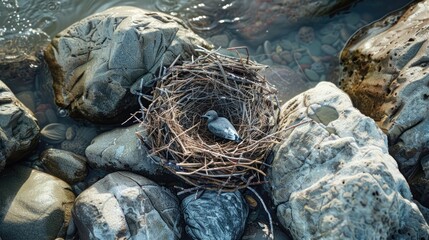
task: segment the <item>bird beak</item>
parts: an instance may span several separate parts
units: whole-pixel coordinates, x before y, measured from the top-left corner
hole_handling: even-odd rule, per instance
[[[208,116],[204,115],[202,115],[201,118],[204,119],[208,119]]]

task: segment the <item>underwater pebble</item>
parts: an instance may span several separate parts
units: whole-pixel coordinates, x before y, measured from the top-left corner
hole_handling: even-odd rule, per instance
[[[328,34],[326,35],[325,35],[320,38],[322,43],[325,44],[331,44],[335,42],[338,38],[339,37],[332,34]]]
[[[304,72],[307,78],[311,81],[316,82],[320,80],[320,78],[319,74],[318,74],[314,71],[310,69],[305,69]]]
[[[336,55],[338,51],[333,47],[330,45],[324,44],[321,46],[321,50],[325,53],[329,55],[335,56]]]

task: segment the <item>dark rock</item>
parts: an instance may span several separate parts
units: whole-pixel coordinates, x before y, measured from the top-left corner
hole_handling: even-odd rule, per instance
[[[277,215],[283,226],[289,230],[295,239],[315,239],[319,238],[334,239],[363,239],[375,237],[383,239],[427,239],[429,235],[429,228],[421,213],[412,200],[412,196],[406,180],[400,173],[394,159],[388,154],[387,139],[372,119],[363,115],[355,108],[347,95],[331,83],[321,82],[316,87],[297,96],[282,106],[282,128],[310,119],[309,117],[323,115],[322,120],[317,119],[284,132],[283,141],[277,145],[271,169],[268,175],[272,186],[272,197],[277,209]]]
[[[33,239],[54,239],[65,236],[66,230],[70,219],[72,206],[75,198],[68,184],[57,178],[42,172],[29,168],[21,166],[16,166],[7,169],[0,174],[0,236],[4,239],[24,240]]]
[[[427,74],[429,67],[428,61],[429,53],[426,48],[429,25],[427,6],[429,1],[417,1],[409,7],[391,14],[361,29],[355,33],[345,47],[341,54],[342,73],[341,88],[349,94],[354,104],[361,112],[374,119],[378,125],[388,136],[390,147],[389,151],[399,164],[400,170],[408,177],[421,157],[421,152],[429,147],[429,90],[428,86],[429,78]]]
[[[108,175],[87,189],[78,196],[72,211],[74,221],[76,225],[81,239],[137,239],[141,240],[164,239],[179,239],[181,235],[182,231],[180,210],[178,204],[178,200],[170,191],[157,185],[153,182],[141,176],[127,172],[116,172]]]
[[[48,173],[57,177],[65,181],[70,184],[73,184],[78,182],[84,180],[87,174],[86,159],[85,157],[63,150],[50,148],[42,152],[41,157],[41,161],[44,167]]]
[[[29,109],[22,104],[14,95],[8,87],[4,83],[0,81],[0,171],[4,168],[5,164],[15,162],[23,158],[38,144],[38,138],[39,128],[37,124],[37,121]]]
[[[53,85],[55,93],[55,98],[58,105],[69,110],[71,116],[83,117],[91,121],[102,123],[119,123],[129,117],[129,113],[135,111],[138,106],[135,96],[130,91],[133,84],[139,87],[141,77],[145,80],[143,86],[152,86],[154,75],[161,65],[169,66],[179,54],[182,59],[189,59],[197,45],[208,46],[206,42],[185,26],[181,20],[163,13],[151,12],[133,7],[115,7],[88,17],[74,24],[58,34],[53,40],[45,52],[45,57],[51,70],[54,80]]]
[[[211,239],[228,240],[239,239],[243,233],[248,213],[248,207],[239,191],[232,193],[220,193],[211,191],[207,191],[195,200],[195,195],[191,195],[182,200],[182,208],[186,224],[185,231],[194,239]]]

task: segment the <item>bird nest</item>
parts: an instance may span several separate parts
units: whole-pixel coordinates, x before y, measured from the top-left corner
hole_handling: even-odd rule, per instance
[[[234,191],[252,185],[263,183],[265,160],[276,140],[277,124],[279,111],[276,90],[257,72],[266,67],[244,58],[235,58],[223,55],[215,51],[199,49],[201,56],[194,60],[170,67],[158,78],[154,89],[151,103],[147,108],[143,108],[143,124],[147,132],[147,136],[144,141],[153,157],[158,160],[161,165],[190,184],[198,188],[223,191]],[[200,118],[209,110],[215,110],[218,114],[230,120],[243,140],[239,143],[218,138],[208,131],[207,122]]]

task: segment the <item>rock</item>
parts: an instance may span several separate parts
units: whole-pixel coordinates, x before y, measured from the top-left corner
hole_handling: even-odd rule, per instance
[[[80,239],[137,239],[141,240],[162,239],[179,239],[182,233],[181,224],[181,217],[177,199],[170,191],[157,185],[153,182],[141,176],[127,172],[116,172],[108,175],[87,189],[78,196],[72,210],[73,218],[78,230]]]
[[[349,94],[354,104],[361,112],[374,119],[378,125],[388,136],[391,154],[399,163],[400,170],[408,177],[413,167],[417,165],[422,151],[428,148],[429,136],[429,93],[427,72],[429,68],[426,45],[428,41],[426,36],[429,32],[428,8],[429,0],[416,2],[403,10],[395,12],[376,22],[361,29],[355,33],[345,47],[341,54],[342,73],[341,88]]]
[[[21,166],[15,166],[5,170],[0,175],[0,236],[4,239],[24,240],[33,239],[53,239],[65,236],[66,230],[70,219],[72,206],[75,198],[68,184],[57,178],[42,172],[29,168]]]
[[[87,148],[85,152],[89,165],[94,168],[110,171],[117,171],[122,170],[134,172],[151,178],[155,178],[167,174],[167,171],[161,166],[156,163],[149,155],[148,149],[143,145],[138,137],[137,138],[136,132],[145,135],[143,129],[138,123],[129,127],[115,129],[98,135]]]
[[[307,120],[311,116],[324,116],[317,121],[312,121],[284,132],[283,141],[276,146],[271,169],[268,174],[272,197],[280,223],[290,231],[295,239],[351,239],[363,239],[376,237],[382,239],[427,239],[429,235],[429,227],[417,207],[412,201],[412,196],[406,180],[400,173],[394,159],[388,154],[387,139],[372,119],[363,115],[355,108],[347,95],[330,83],[322,82],[315,87],[297,96],[282,106],[281,120],[282,128]]]
[[[63,150],[69,151],[79,155],[85,156],[85,149],[90,145],[92,140],[96,137],[98,133],[96,128],[78,125],[71,125],[66,129],[65,134],[65,140],[61,142],[60,147]]]
[[[138,104],[130,89],[134,83],[138,91],[140,84],[140,78],[145,79],[144,86],[152,86],[155,72],[163,64],[168,67],[179,54],[182,59],[190,59],[191,55],[196,55],[194,49],[197,45],[209,47],[208,43],[188,29],[182,21],[174,17],[162,13],[152,12],[133,7],[115,7],[88,17],[74,24],[58,34],[52,41],[45,52],[45,56],[54,78],[53,85],[57,104],[61,107],[67,108],[70,112],[70,116],[83,117],[91,121],[101,123],[119,123],[129,117],[129,113],[137,110]]]
[[[218,192],[210,191],[205,191],[201,196],[195,199],[195,195],[190,195],[182,200],[182,208],[186,225],[185,230],[193,239],[217,239],[221,240],[240,239],[245,227],[246,219],[248,215],[248,207],[239,191],[218,194]]]
[[[216,46],[221,46],[219,47],[227,48],[229,45],[230,40],[229,39],[228,35],[224,34],[221,34],[217,35],[211,36],[209,40]]]
[[[38,143],[38,138],[39,128],[36,120],[29,109],[22,104],[14,95],[8,87],[4,83],[0,81],[0,171],[4,168],[5,164],[15,162],[25,157]]]
[[[47,173],[51,174],[65,181],[70,184],[73,184],[78,182],[84,180],[87,174],[86,159],[85,157],[67,151],[56,149],[51,148],[43,151],[40,158],[44,168],[46,169]]]

